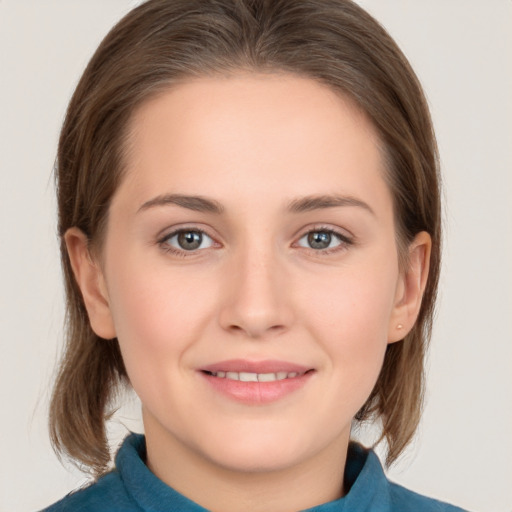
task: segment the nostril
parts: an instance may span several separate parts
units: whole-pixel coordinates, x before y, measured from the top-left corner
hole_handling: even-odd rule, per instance
[[[248,337],[255,338],[261,338],[269,335],[270,334],[278,334],[282,331],[286,330],[285,325],[277,325],[263,326],[259,325],[255,324],[248,324],[246,327],[235,324],[230,325],[228,329],[233,333],[245,333]]]

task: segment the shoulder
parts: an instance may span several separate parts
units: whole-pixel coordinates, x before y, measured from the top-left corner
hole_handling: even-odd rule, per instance
[[[389,493],[391,505],[391,510],[395,511],[436,512],[465,512],[463,509],[435,499],[429,498],[407,489],[393,482],[389,482]]]
[[[378,458],[373,450],[369,450],[358,444],[351,443],[348,454],[345,479],[345,485],[349,490],[345,498],[347,510],[365,510],[379,512],[465,512],[461,508],[421,495],[393,482],[388,479]]]
[[[132,467],[138,468],[145,467],[144,463],[140,458],[144,456],[145,444],[143,435],[131,434],[125,438],[117,453],[115,469],[104,475],[93,483],[75,490],[56,503],[42,510],[41,512],[115,512],[119,511],[126,512],[140,512],[140,508],[127,487],[125,480]],[[138,472],[136,471],[135,480],[138,480]]]
[[[120,477],[116,470],[100,478],[97,482],[93,483],[86,487],[74,491],[56,503],[44,509],[40,512],[111,512],[119,510],[125,512],[139,512],[140,509],[127,493]]]

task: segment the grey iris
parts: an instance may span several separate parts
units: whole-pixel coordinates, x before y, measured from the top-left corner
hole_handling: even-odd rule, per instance
[[[331,233],[323,231],[317,232],[312,232],[308,234],[308,243],[311,248],[316,249],[324,249],[328,248],[331,242],[332,237]]]

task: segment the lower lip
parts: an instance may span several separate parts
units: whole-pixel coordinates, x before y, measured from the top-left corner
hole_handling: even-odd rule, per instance
[[[246,382],[224,378],[220,378],[201,372],[200,372],[203,377],[215,390],[226,396],[237,401],[248,404],[265,404],[277,401],[304,387],[311,377],[314,372],[309,372],[296,377],[268,382]]]

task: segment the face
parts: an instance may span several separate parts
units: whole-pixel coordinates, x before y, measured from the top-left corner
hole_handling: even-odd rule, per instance
[[[96,321],[96,331],[118,337],[129,379],[142,402],[146,434],[175,449],[222,468],[263,471],[289,467],[347,447],[352,418],[369,396],[381,368],[387,344],[400,338],[395,332],[404,298],[405,282],[399,270],[391,194],[384,180],[383,162],[372,124],[347,100],[314,81],[289,75],[240,75],[227,78],[205,78],[180,84],[140,107],[132,121],[126,174],[112,201],[101,259],[101,287],[110,319]]]

